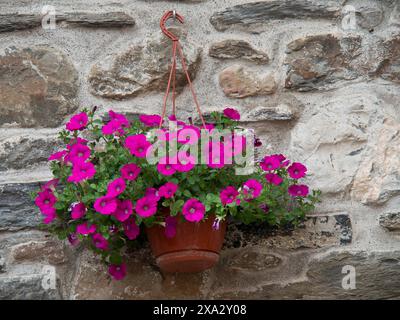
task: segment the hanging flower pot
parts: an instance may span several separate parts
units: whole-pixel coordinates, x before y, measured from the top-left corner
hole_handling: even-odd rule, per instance
[[[227,218],[240,223],[261,223],[273,226],[291,225],[296,226],[314,207],[320,192],[311,190],[300,181],[306,176],[307,168],[301,163],[290,161],[280,154],[267,155],[258,162],[254,161],[254,147],[260,146],[260,141],[255,140],[254,132],[240,127],[240,113],[233,108],[224,108],[223,112],[213,112],[206,123],[188,73],[182,48],[177,37],[165,28],[165,22],[172,17],[183,24],[183,18],[169,10],[161,20],[161,30],[173,41],[172,62],[161,114],[143,115],[131,121],[122,114],[109,110],[107,119],[95,108],[91,110],[85,109],[70,119],[59,135],[66,147],[49,156],[50,166],[54,179],[42,185],[35,196],[35,202],[44,217],[43,223],[62,240],[68,239],[72,246],[81,244],[98,254],[108,266],[109,273],[116,280],[122,280],[129,270],[129,265],[125,265],[124,249],[132,243],[145,229],[158,265],[163,272],[198,272],[212,267],[218,260],[226,229]],[[179,60],[188,84],[198,116],[198,122],[178,120],[176,114],[175,70]],[[167,118],[167,99],[172,92],[172,113]]]
[[[169,236],[165,227],[156,225],[146,229],[147,236],[157,263],[161,270],[166,273],[173,273],[177,272],[184,273],[200,272],[212,267],[218,262],[220,252],[224,240],[226,229],[226,220],[215,227],[215,215],[211,215],[204,221],[195,223],[183,220],[175,219],[174,234]]]

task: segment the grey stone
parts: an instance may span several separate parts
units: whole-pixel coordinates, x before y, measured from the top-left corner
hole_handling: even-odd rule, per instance
[[[384,16],[384,12],[381,3],[378,1],[363,0],[359,5],[355,4],[356,21],[359,26],[364,29],[371,30],[378,26],[382,23]],[[350,1],[349,5],[353,5]]]
[[[281,20],[290,18],[295,19],[324,19],[333,20],[340,16],[341,12],[341,6],[337,1],[293,0],[276,0],[272,1],[262,1],[242,4],[234,6],[213,14],[210,19],[211,24],[219,31],[224,31],[234,26],[247,27],[255,26],[273,20]]]
[[[60,295],[57,288],[52,289],[52,288],[47,289],[43,284],[46,280],[47,273],[36,273],[31,274],[11,275],[0,276],[0,300],[47,300],[60,299]]]
[[[91,13],[89,12],[70,12],[68,13],[56,14],[55,19],[56,23],[62,22],[69,25],[74,25],[82,27],[94,27],[98,28],[103,27],[113,28],[117,27],[134,26],[135,22],[131,16],[125,13],[121,12]],[[0,32],[6,32],[30,29],[42,26],[42,16],[35,14],[26,14],[13,13],[9,14],[0,14]]]
[[[362,74],[354,64],[356,59],[361,53],[361,39],[359,36],[339,38],[331,34],[311,36],[298,39],[288,44],[287,56],[284,63],[288,66],[286,76],[285,87],[289,89],[295,89],[299,91],[306,91],[330,89],[334,87],[336,82],[347,80],[354,80]]]
[[[131,46],[124,52],[112,58],[111,68],[105,68],[97,64],[92,68],[88,78],[93,94],[106,98],[119,99],[124,99],[153,91],[165,91],[168,80],[171,61],[172,41],[160,32],[146,40],[143,44]],[[190,42],[186,41],[186,33],[182,29],[174,28],[169,29],[179,36],[184,51],[185,59],[191,79],[194,79],[200,62],[201,54],[201,49]],[[187,83],[180,61],[179,59],[177,65],[176,79],[177,91],[180,92]]]
[[[254,48],[246,41],[240,40],[229,39],[214,43],[213,43],[209,49],[209,56],[220,59],[237,59],[241,58],[247,60],[255,62],[259,64],[266,64],[270,61],[267,53],[261,51]]]
[[[12,184],[0,185],[0,230],[18,230],[26,228],[33,228],[38,226],[41,222],[40,215],[38,209],[35,207],[34,202],[31,198],[30,193],[39,189],[39,183],[29,183],[27,184]]]
[[[77,81],[78,77],[77,72],[72,64],[66,56],[57,50],[46,46],[38,46],[19,50],[9,48],[6,55],[0,56],[0,125],[8,124],[12,124],[24,127],[55,127],[59,125],[63,122],[65,116],[76,110],[77,106],[75,102],[78,88]]]
[[[49,155],[55,151],[60,146],[60,142],[53,138],[37,138],[30,135],[24,135],[22,136],[14,136],[4,140],[0,139],[0,171],[4,171],[10,169],[23,169],[29,167],[27,166],[38,164],[47,161]]]
[[[376,45],[376,51],[372,58],[372,59],[376,59],[380,62],[376,69],[372,73],[373,76],[378,76],[386,80],[392,81],[396,83],[400,83],[400,36],[398,35],[388,39],[378,41]]]
[[[388,213],[380,214],[379,221],[380,226],[388,230],[389,231],[400,231],[400,212],[390,212]]]
[[[0,274],[6,272],[6,263],[4,257],[0,255]]]

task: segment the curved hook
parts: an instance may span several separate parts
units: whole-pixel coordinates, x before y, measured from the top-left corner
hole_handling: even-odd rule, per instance
[[[179,22],[183,24],[184,22],[184,18],[174,10],[175,11],[167,11],[162,17],[160,21],[160,27],[163,33],[172,40],[174,41],[178,41],[179,39],[171,32],[166,29],[165,25],[166,21],[170,19],[170,18],[174,18],[178,20]]]

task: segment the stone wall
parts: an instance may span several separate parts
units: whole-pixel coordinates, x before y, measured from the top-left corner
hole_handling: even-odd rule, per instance
[[[400,299],[400,98],[400,0],[275,0],[254,2],[243,0],[217,1],[87,0],[53,1],[57,24],[55,29],[42,29],[42,8],[45,2],[33,0],[1,0],[0,27],[0,299],[30,298],[34,299],[155,298],[239,298],[274,299],[287,298]],[[165,11],[176,8],[186,19],[185,24],[175,31],[180,34],[199,99],[206,112],[234,105],[243,115],[243,125],[255,128],[262,139],[264,152],[282,152],[299,161],[305,162],[312,174],[309,184],[324,191],[323,202],[299,230],[275,233],[265,229],[231,225],[218,266],[201,274],[163,276],[157,269],[147,245],[130,254],[128,277],[122,282],[111,282],[98,259],[85,251],[71,249],[39,229],[40,216],[29,197],[30,192],[50,177],[45,159],[58,145],[57,132],[79,107],[97,106],[104,114],[109,108],[132,115],[159,112],[166,81],[171,44],[159,31],[159,19]],[[186,118],[194,112],[193,104],[179,68],[178,73],[180,93],[178,103],[181,118]],[[355,267],[356,289],[344,290],[342,286],[346,266]],[[343,23],[345,6],[355,9],[356,23],[349,28]],[[55,287],[47,281],[53,274],[57,279]]]

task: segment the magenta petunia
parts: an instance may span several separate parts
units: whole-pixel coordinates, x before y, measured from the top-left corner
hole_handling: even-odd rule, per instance
[[[277,186],[279,185],[283,182],[283,178],[278,175],[279,174],[271,173],[267,173],[265,176],[266,180],[271,184],[273,184]]]
[[[79,244],[79,240],[76,234],[77,233],[70,233],[67,237],[67,238],[69,242],[72,246],[75,246]]]
[[[228,186],[220,192],[220,199],[223,205],[226,205],[234,202],[235,200],[238,205],[240,202],[239,198],[238,200],[237,198],[239,194],[239,193],[236,188],[232,186]]]
[[[260,209],[264,211],[264,213],[268,213],[270,209],[269,208],[266,204],[261,204],[259,207]]]
[[[133,240],[137,238],[140,233],[140,229],[138,225],[136,223],[134,217],[130,217],[130,218],[123,222],[124,233],[127,237],[129,240]]]
[[[92,236],[93,243],[97,249],[104,250],[104,251],[108,250],[108,243],[107,239],[104,238],[102,234],[98,233],[97,233]]]
[[[150,127],[154,127],[159,126],[161,121],[161,117],[158,115],[141,115],[139,118],[139,119],[145,126]]]
[[[127,119],[125,115],[118,113],[114,112],[113,110],[109,110],[108,114],[112,122],[113,121],[115,120],[119,122],[122,127],[129,127],[130,123],[128,119]]]
[[[116,211],[117,207],[117,200],[114,198],[107,196],[103,196],[95,200],[94,207],[94,209],[98,212],[104,215],[108,215],[111,214]]]
[[[90,179],[95,175],[96,171],[95,167],[91,162],[87,162],[77,161],[78,162],[74,162],[71,174],[68,178],[68,182],[71,182],[78,183],[84,180]]]
[[[137,135],[128,136],[125,140],[125,147],[129,150],[131,154],[136,156],[137,157],[142,158],[146,157],[147,150],[148,150],[151,145],[151,143],[147,141],[147,139],[145,135],[141,134],[137,134]]]
[[[123,193],[126,188],[126,184],[123,178],[117,178],[109,183],[107,187],[107,196],[110,197],[116,197],[121,194]]]
[[[47,190],[52,192],[53,189],[54,191],[57,186],[59,182],[59,179],[57,178],[50,180],[44,184],[41,188],[42,191]]]
[[[88,223],[89,222],[84,222],[84,223],[77,225],[76,232],[79,234],[85,235],[92,234],[92,233],[96,232],[96,225],[93,224],[89,226]]]
[[[288,192],[291,196],[295,197],[299,196],[300,197],[305,197],[309,194],[309,190],[308,186],[304,185],[292,185],[288,187]]]
[[[155,188],[147,188],[145,192],[145,196],[151,199],[156,202],[160,200],[161,198],[160,193],[159,195],[159,190],[158,190]]]
[[[44,209],[53,207],[57,200],[57,199],[50,189],[46,189],[43,191],[39,192],[37,197],[35,199],[35,203],[37,207],[39,207],[40,210],[44,210]]]
[[[258,181],[254,179],[250,179],[246,181],[243,186],[243,192],[246,196],[251,198],[253,199],[259,197],[263,188],[262,184]]]
[[[91,155],[90,148],[87,146],[82,144],[76,143],[78,144],[74,144],[70,149],[68,156],[68,161],[72,163],[74,163],[78,161],[82,161],[83,162],[87,160],[90,156]]]
[[[141,168],[136,165],[137,164],[132,163],[124,165],[121,169],[121,174],[124,179],[129,180],[134,180],[137,178],[141,171]]]
[[[182,211],[183,214],[186,220],[192,222],[198,222],[202,220],[205,214],[205,207],[203,203],[198,200],[198,199],[193,198],[188,200],[187,200],[183,206]]]
[[[169,216],[165,218],[165,235],[167,238],[171,238],[175,237],[176,233],[177,225],[178,222],[176,217],[170,216]]]
[[[48,159],[48,161],[60,160],[64,158],[63,157],[69,152],[66,150],[63,150],[56,152],[50,155]]]
[[[45,217],[43,220],[44,225],[45,224],[49,224],[55,220],[56,218],[56,212],[55,208],[50,208],[52,209],[48,209],[46,213],[43,213]]]
[[[209,146],[208,160],[207,163],[208,167],[216,169],[221,168],[222,168],[228,163],[230,158],[229,156],[230,155],[225,153],[225,147],[223,143],[218,142],[210,141]]]
[[[240,120],[240,114],[236,109],[232,108],[226,108],[223,110],[223,114],[227,117],[233,120]]]
[[[156,201],[151,197],[145,196],[145,197],[138,199],[136,203],[135,210],[138,215],[144,218],[150,217],[150,216],[154,215],[157,211],[157,201]]]
[[[184,151],[179,151],[176,157],[176,163],[172,164],[172,166],[176,171],[181,172],[186,172],[191,171],[194,167],[196,163],[196,159],[195,158]]]
[[[184,144],[193,145],[197,143],[201,136],[201,132],[199,128],[193,125],[186,125],[181,129],[179,130],[177,140],[179,143]]]
[[[280,167],[281,163],[278,156],[276,155],[270,155],[272,156],[268,156],[264,157],[260,163],[261,168],[265,171],[272,171],[277,169]]]
[[[177,184],[171,182],[167,182],[167,183],[160,187],[159,190],[159,196],[166,198],[170,198],[174,196],[175,193],[178,189],[178,185],[175,185]]]
[[[176,171],[176,170],[173,165],[171,159],[167,157],[162,157],[157,165],[157,171],[163,175],[168,176],[173,175]]]
[[[120,134],[118,135],[123,135],[125,132],[122,125],[121,125],[120,121],[116,120],[111,120],[106,124],[102,126],[102,133],[105,135],[112,135],[116,133]]]
[[[124,200],[118,200],[117,210],[113,213],[113,215],[118,221],[123,222],[125,221],[132,215],[133,211],[133,205],[131,201],[132,200],[126,199]]]
[[[303,164],[297,162],[293,162],[288,168],[288,173],[290,177],[294,179],[298,179],[302,178],[306,175],[307,169]]]
[[[119,265],[112,264],[110,265],[108,270],[110,275],[116,280],[122,280],[126,275],[126,264],[123,263]]]
[[[88,121],[88,117],[86,113],[84,112],[74,115],[66,125],[66,129],[70,131],[80,130],[84,129],[87,125]]]
[[[78,219],[82,218],[85,214],[86,212],[86,208],[84,204],[85,203],[80,202],[74,204],[71,209],[71,218],[75,220]]]
[[[76,144],[80,144],[87,145],[88,142],[89,141],[80,137],[75,137],[73,138],[72,138],[67,146],[68,151],[69,150]]]

